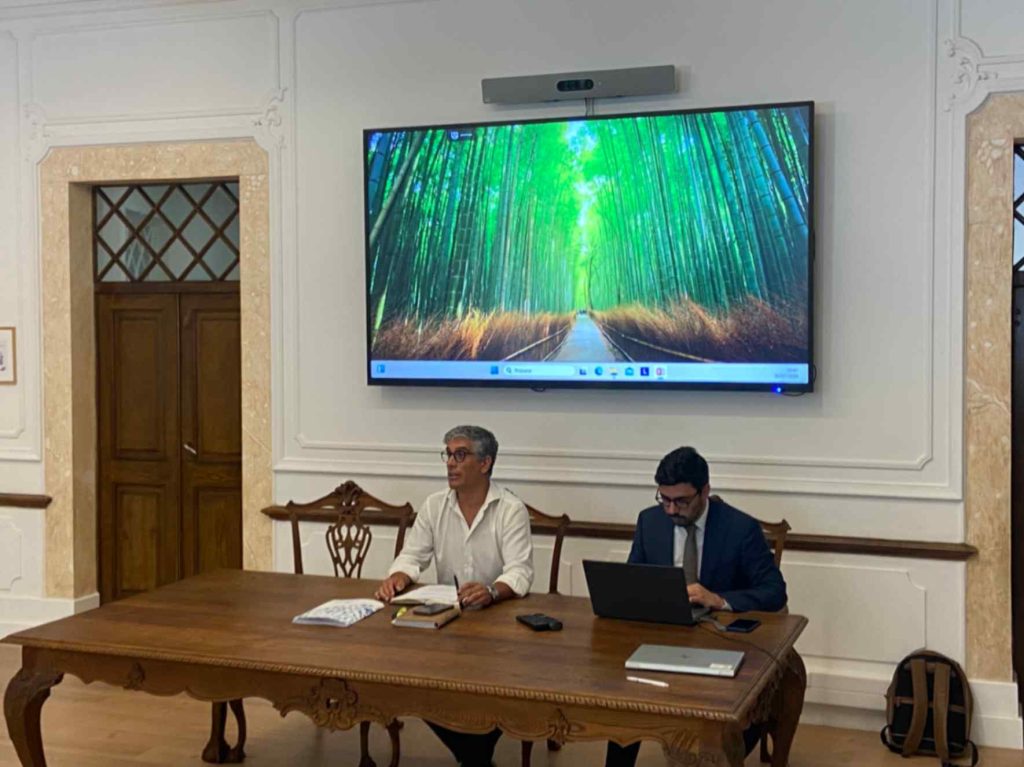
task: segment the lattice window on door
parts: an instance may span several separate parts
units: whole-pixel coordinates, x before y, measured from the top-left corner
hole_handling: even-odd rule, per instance
[[[176,184],[139,184],[93,187],[95,280],[101,283],[154,282],[200,282],[237,281],[239,277],[239,193],[237,179]]]
[[[1014,218],[1013,229],[1013,272],[1024,272],[1024,144],[1017,144],[1014,151],[1014,191],[1013,214]]]

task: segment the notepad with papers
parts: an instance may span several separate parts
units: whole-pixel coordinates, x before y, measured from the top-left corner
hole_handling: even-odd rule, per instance
[[[729,677],[735,677],[744,657],[744,652],[663,645],[643,644],[625,661],[625,668],[632,669]]]
[[[391,604],[398,606],[403,605],[438,604],[458,605],[458,597],[456,587],[452,585],[433,584],[421,586],[413,590],[397,596],[391,600]]]

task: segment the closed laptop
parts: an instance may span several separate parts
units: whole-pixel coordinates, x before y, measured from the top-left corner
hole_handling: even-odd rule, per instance
[[[631,669],[728,677],[735,677],[744,657],[744,652],[677,646],[643,644],[626,660],[625,667]]]

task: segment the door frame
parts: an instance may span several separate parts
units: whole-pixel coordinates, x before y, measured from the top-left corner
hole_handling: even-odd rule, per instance
[[[77,599],[96,594],[98,581],[96,484],[97,422],[95,387],[78,385],[80,381],[96,382],[95,316],[93,295],[91,190],[93,186],[209,179],[239,178],[240,203],[240,313],[242,344],[242,422],[243,568],[272,569],[272,524],[260,511],[272,503],[270,291],[270,178],[268,154],[252,139],[231,140],[53,148],[40,163],[42,318],[43,335],[44,467],[48,494],[53,498],[45,522],[45,596]]]

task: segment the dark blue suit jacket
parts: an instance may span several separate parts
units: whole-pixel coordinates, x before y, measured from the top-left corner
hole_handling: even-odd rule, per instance
[[[774,611],[782,609],[787,603],[786,586],[758,522],[750,516],[720,500],[710,499],[708,508],[699,578],[701,585],[724,598],[736,612],[753,610]],[[653,506],[642,511],[638,518],[628,562],[673,566],[674,524],[661,506]]]

